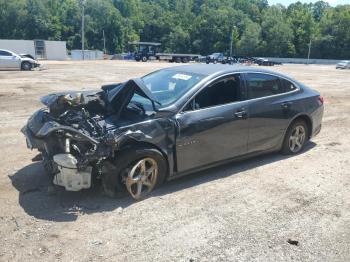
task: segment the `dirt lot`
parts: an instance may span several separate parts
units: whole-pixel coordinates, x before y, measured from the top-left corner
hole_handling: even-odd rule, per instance
[[[101,84],[121,81],[170,65],[165,63],[142,63],[107,61],[94,62],[45,62],[47,70],[30,72],[0,72],[0,256],[0,261],[214,261],[350,261],[350,71],[338,71],[332,66],[283,65],[273,69],[290,75],[322,93],[325,98],[326,109],[321,133],[308,146],[304,153],[294,157],[282,157],[277,153],[238,163],[234,163],[189,176],[166,184],[145,201],[135,202],[129,198],[113,199],[104,196],[99,188],[82,192],[47,192],[49,183],[40,164],[30,161],[37,154],[26,149],[24,137],[19,131],[33,111],[40,107],[39,97],[50,92],[77,89],[97,89]],[[288,244],[287,239],[298,240],[298,245]]]

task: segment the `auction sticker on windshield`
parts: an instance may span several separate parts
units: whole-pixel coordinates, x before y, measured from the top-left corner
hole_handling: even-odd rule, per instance
[[[192,78],[192,76],[190,75],[182,74],[178,73],[173,76],[171,77],[175,79],[186,80],[186,81]]]

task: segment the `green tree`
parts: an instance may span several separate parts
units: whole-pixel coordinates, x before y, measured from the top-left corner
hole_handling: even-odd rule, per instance
[[[86,30],[85,47],[92,49],[103,49],[103,30],[105,34],[107,51],[111,53],[128,51],[128,41],[139,40],[161,42],[163,46],[164,51],[200,53],[204,55],[214,52],[229,52],[232,32],[234,32],[234,53],[239,55],[274,56],[294,56],[307,57],[308,45],[311,37],[313,43],[311,53],[313,57],[324,58],[335,58],[344,59],[350,56],[349,5],[331,7],[326,1],[318,1],[312,4],[293,3],[286,8],[280,5],[274,6],[269,6],[267,0],[86,0]],[[0,39],[38,39],[61,40],[67,41],[68,49],[81,49],[81,11],[80,0],[0,0]]]
[[[284,15],[282,6],[273,6],[263,11],[262,24],[262,36],[263,40],[260,49],[264,56],[274,56],[278,57],[289,56],[295,56],[295,48],[293,42],[293,32],[290,25],[287,21]]]
[[[312,10],[309,5],[298,2],[294,4],[292,4],[288,7],[287,12],[288,21],[293,31],[293,43],[295,47],[296,56],[301,57],[306,57],[308,52],[308,45],[310,40],[316,34],[315,22],[313,17]]]
[[[345,6],[340,6],[330,9],[332,8],[327,9],[321,19],[319,26],[320,34],[318,38],[315,42],[313,50],[315,50],[318,57],[327,58],[343,59],[349,57],[350,57],[350,5],[343,5]]]
[[[248,23],[245,29],[239,42],[239,46],[240,54],[243,55],[249,56],[258,55],[257,51],[261,42],[261,28],[259,24],[257,23],[252,22]]]

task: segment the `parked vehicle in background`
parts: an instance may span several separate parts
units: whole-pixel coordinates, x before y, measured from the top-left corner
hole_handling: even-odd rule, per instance
[[[195,54],[189,54],[167,53],[162,53],[158,52],[158,50],[161,45],[160,43],[148,42],[129,42],[129,45],[134,45],[137,49],[135,53],[134,54],[135,60],[138,61],[146,62],[149,60],[161,60],[171,62],[181,63],[186,63],[190,61],[198,60],[200,56],[201,55]]]
[[[215,63],[220,63],[224,64],[226,63],[226,59],[227,59],[224,55],[223,53],[214,53],[212,54],[207,56],[206,58],[206,62],[207,64],[212,63],[217,64]]]
[[[216,64],[217,63],[226,64],[230,64],[239,63],[239,60],[235,57],[226,56],[222,53],[213,53],[213,54],[206,56],[205,62],[208,64],[212,63]]]
[[[258,58],[254,59],[254,62],[260,66],[268,66],[281,65],[282,63],[274,61],[272,61],[266,58]]]
[[[342,61],[336,65],[336,69],[350,69],[350,61],[345,60],[343,61]]]
[[[25,70],[27,71],[37,67],[40,66],[38,62],[29,55],[23,54],[24,55],[19,55],[13,52],[8,50],[0,49],[0,70]]]
[[[63,186],[70,191],[76,191],[93,186],[95,180],[101,180],[106,193],[113,195],[127,190],[134,199],[142,199],[151,191],[165,181],[235,159],[254,156],[266,152],[280,151],[285,154],[295,154],[300,153],[307,142],[321,130],[323,111],[323,99],[318,92],[287,76],[274,72],[257,68],[238,66],[194,64],[163,69],[144,76],[121,83],[103,86],[102,90],[70,92],[52,94],[42,98],[42,102],[46,107],[39,110],[30,117],[27,124],[22,130],[26,137],[28,148],[40,150],[45,169],[50,174],[54,184]]]

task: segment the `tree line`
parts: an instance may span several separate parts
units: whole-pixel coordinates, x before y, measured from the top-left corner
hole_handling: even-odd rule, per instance
[[[204,55],[214,52],[223,52],[227,54],[230,49],[231,39],[233,44],[233,54],[243,56],[306,57],[308,52],[309,44],[311,40],[311,57],[318,58],[350,59],[350,5],[341,5],[334,7],[323,1],[308,4],[297,2],[288,6],[278,5],[270,6],[266,0],[85,0],[85,43],[86,49],[103,49],[103,30],[106,38],[106,49],[109,54],[125,52],[130,50],[129,41],[149,41],[162,43],[163,51],[187,53],[199,53]],[[42,39],[67,41],[67,49],[81,49],[81,34],[82,0],[0,0],[0,39]]]

